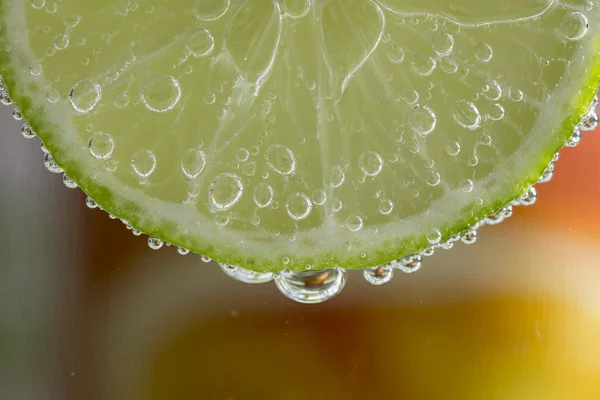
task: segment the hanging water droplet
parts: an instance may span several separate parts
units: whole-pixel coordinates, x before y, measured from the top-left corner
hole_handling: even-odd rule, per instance
[[[90,79],[84,79],[75,84],[72,88],[69,94],[68,99],[74,110],[80,113],[86,114],[92,111],[101,99],[102,94],[102,90],[99,84]]]
[[[579,125],[579,128],[583,131],[591,131],[595,130],[598,126],[599,122],[599,117],[595,109],[586,114]]]
[[[519,199],[519,203],[524,206],[529,206],[533,205],[537,201],[537,197],[538,197],[536,189],[532,185]]]
[[[554,172],[555,165],[552,161],[546,168],[542,174],[538,181],[538,183],[545,183],[549,182],[552,179]]]
[[[165,75],[160,75],[152,78],[145,82],[141,89],[140,96],[143,103],[150,111],[160,113],[172,110],[178,103],[182,94],[180,85],[178,80],[171,76]]]
[[[427,239],[430,244],[434,245],[438,244],[441,240],[442,239],[442,235],[440,231],[439,230],[434,228],[434,229],[429,230],[426,235]]]
[[[182,171],[187,178],[192,179],[196,179],[201,173],[204,169],[206,164],[206,156],[204,151],[196,149],[188,149],[184,154],[182,158],[181,165]]]
[[[182,247],[178,246],[177,249],[178,254],[182,255],[186,255],[189,254],[190,251],[189,250]]]
[[[265,183],[260,182],[255,188],[253,197],[255,205],[260,208],[265,208],[272,204],[274,192],[271,186]]]
[[[474,130],[480,127],[481,123],[481,116],[479,111],[473,103],[466,100],[459,100],[454,103],[452,107],[453,115],[456,122],[463,127],[470,130]]]
[[[422,257],[419,253],[419,255],[411,255],[404,257],[400,259],[395,262],[395,267],[403,272],[408,274],[416,272],[421,269],[422,265]]]
[[[239,176],[231,173],[223,173],[215,178],[210,185],[208,194],[210,202],[216,210],[220,211],[229,209],[239,202],[243,194],[244,187],[242,181]]]
[[[437,122],[436,116],[432,109],[427,106],[417,106],[410,111],[408,123],[413,132],[425,136],[431,133],[435,130]]]
[[[36,134],[28,123],[24,123],[21,128],[21,132],[24,138],[30,139],[36,136]]]
[[[422,256],[426,256],[428,257],[433,256],[433,255],[435,251],[435,247],[431,246],[426,248],[420,253]]]
[[[151,249],[156,250],[158,250],[163,247],[164,243],[164,241],[158,238],[149,237],[148,240],[148,245]]]
[[[367,268],[363,270],[363,275],[366,281],[372,284],[377,286],[382,285],[389,282],[393,278],[394,270],[391,264],[385,264],[377,267]]]
[[[310,199],[303,193],[296,193],[289,198],[286,204],[286,209],[289,216],[294,220],[299,221],[305,219],[310,215],[312,208],[312,203]]]
[[[12,113],[13,118],[18,121],[23,119],[23,117],[19,108],[15,108]]]
[[[203,255],[201,255],[201,258],[200,256],[202,262],[207,263],[211,262],[212,260],[211,258]]]
[[[267,150],[265,155],[266,161],[268,166],[276,172],[282,175],[290,175],[294,173],[296,168],[296,159],[292,151],[288,148],[282,145],[271,145]]]
[[[11,98],[8,93],[4,89],[1,93],[0,91],[0,103],[6,106],[12,105],[13,102]]]
[[[64,176],[63,174],[63,184],[68,188],[73,189],[77,188],[78,185],[71,179],[65,174]]]
[[[359,158],[359,163],[360,167],[365,174],[371,176],[377,176],[382,171],[383,167],[383,158],[377,153],[373,151],[365,151]]]
[[[113,153],[114,149],[114,140],[108,133],[104,132],[95,132],[90,138],[88,143],[88,147],[90,154],[94,157],[98,159],[106,159],[110,158]]]
[[[140,178],[148,178],[155,171],[157,162],[156,157],[153,152],[149,150],[143,149],[135,153],[132,159],[131,164],[134,171]]]
[[[190,53],[195,57],[203,57],[211,54],[214,48],[214,38],[211,33],[207,30],[202,28],[194,29],[188,34],[186,40],[186,45]]]
[[[477,238],[477,232],[474,228],[470,230],[466,231],[461,235],[461,239],[463,243],[468,244],[472,244],[476,242]]]
[[[97,208],[97,204],[91,197],[87,197],[86,200],[86,206],[91,209]]]
[[[346,281],[346,271],[338,267],[329,269],[316,271],[293,272],[288,270],[282,271],[275,279],[276,285],[280,292],[290,299],[297,302],[305,304],[317,304],[328,300],[340,293],[344,286]]]
[[[233,278],[241,282],[249,284],[262,284],[273,280],[273,273],[260,273],[252,271],[239,267],[226,264],[218,263],[224,273]]]
[[[47,170],[48,170],[53,173],[62,173],[63,171],[56,163],[53,158],[49,153],[45,153],[44,156],[44,164]]]

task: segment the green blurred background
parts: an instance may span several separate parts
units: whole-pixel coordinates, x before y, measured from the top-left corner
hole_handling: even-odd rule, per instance
[[[254,287],[238,283],[225,276],[214,263],[204,264],[197,255],[179,256],[174,248],[150,251],[144,237],[134,237],[120,222],[109,219],[103,212],[86,208],[82,192],[65,188],[60,177],[44,170],[38,139],[27,141],[20,136],[20,125],[5,106],[0,113],[0,400],[186,399],[555,399],[600,400],[600,139],[598,132],[585,134],[579,148],[563,150],[553,182],[538,187],[540,197],[535,207],[516,209],[515,216],[498,227],[482,229],[476,245],[458,245],[427,259],[421,272],[411,275],[398,274],[384,287],[369,286],[358,271],[350,273],[346,288],[338,297],[322,305],[307,306],[289,302],[270,284]]]

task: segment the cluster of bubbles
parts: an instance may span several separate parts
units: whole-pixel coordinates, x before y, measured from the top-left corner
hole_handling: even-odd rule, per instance
[[[224,273],[244,283],[259,284],[274,281],[278,289],[287,297],[297,302],[310,304],[321,303],[339,294],[346,283],[346,271],[339,267],[322,270],[311,269],[301,272],[287,270],[277,273],[260,273],[227,264],[219,264]],[[396,271],[411,274],[421,269],[425,257],[432,256],[436,249],[450,249],[458,242],[471,245],[476,242],[479,229],[485,225],[497,225],[512,215],[514,206],[531,206],[537,201],[536,187],[530,187],[521,195],[502,208],[463,232],[444,238],[439,230],[431,229],[426,236],[430,246],[416,254],[409,255],[386,264],[364,269],[363,274],[366,281],[374,285],[381,285],[390,281]],[[178,82],[169,76],[159,76],[148,81],[142,91],[145,106],[153,112],[163,112],[174,107],[182,94]],[[220,210],[226,210],[238,202],[244,189],[240,177],[234,174],[226,173],[216,177],[211,184],[209,194],[212,206]],[[98,103],[102,95],[100,87],[96,82],[87,79],[74,84],[68,99],[74,110],[81,113],[89,113]],[[313,204],[323,204],[327,196],[323,190],[312,193],[311,197],[303,193],[293,193],[286,205],[287,214],[294,220],[302,220],[310,214]],[[266,151],[266,158],[269,168],[282,176],[293,174],[297,166],[296,158],[293,152],[285,146],[273,145]],[[581,140],[582,132],[594,130],[600,124],[597,112],[598,98],[595,98],[590,107],[574,130],[564,147],[575,147]],[[88,150],[93,157],[102,160],[109,159],[114,151],[114,141],[110,134],[103,132],[95,132],[89,137]],[[436,117],[432,110],[425,107],[414,108],[410,120],[410,126],[417,134],[426,135],[435,129]],[[132,158],[132,168],[141,179],[151,175],[156,167],[156,157],[150,150],[141,150]],[[183,173],[192,180],[202,172],[206,163],[205,154],[199,149],[184,156],[181,165]],[[478,113],[470,102],[455,103],[454,118],[464,127],[474,127],[479,124]],[[367,151],[360,156],[359,164],[365,175],[376,176],[382,171],[383,160],[378,153]],[[63,175],[63,182],[67,188],[78,188],[77,184],[65,174],[41,142],[44,166],[51,172]],[[273,201],[274,191],[267,183],[260,183],[252,195],[255,203],[260,208],[268,207]],[[345,180],[343,168],[333,169],[328,179],[332,187],[340,186]],[[538,183],[548,182],[552,178],[558,157],[557,153],[539,178]],[[206,32],[198,31],[190,39],[201,57],[200,43],[210,43]],[[571,35],[578,38],[582,31],[575,32],[581,17],[576,15],[566,22],[565,29],[570,29]],[[160,238],[148,237],[148,246],[156,251],[171,244]],[[362,219],[358,216],[350,216],[345,223],[349,230],[359,230],[362,226]],[[9,106],[14,103],[0,79],[0,104]],[[445,51],[453,45],[452,38],[439,36],[437,45],[440,51]],[[26,122],[22,125],[21,134],[28,139],[36,137],[34,129]],[[390,213],[394,204],[383,198],[380,207],[381,214]],[[483,46],[478,50],[482,58],[489,58],[492,52]],[[125,220],[120,220],[137,237],[143,233],[134,228]],[[89,196],[85,203],[90,208],[102,208]],[[14,119],[23,121],[23,115],[18,107],[13,110]],[[177,247],[178,254],[185,255],[191,252],[187,248]],[[423,71],[428,63],[425,59],[423,64],[414,66]],[[201,255],[202,262],[211,262],[210,258]],[[203,52],[213,50],[208,45]],[[247,154],[240,154],[241,158],[247,158]],[[160,99],[154,94],[161,93]]]

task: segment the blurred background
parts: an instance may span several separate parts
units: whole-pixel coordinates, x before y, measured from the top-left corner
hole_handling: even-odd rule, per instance
[[[350,272],[346,287],[338,297],[322,305],[298,305],[286,299],[270,284],[255,287],[236,282],[223,274],[215,263],[203,263],[198,255],[179,256],[173,247],[156,252],[147,247],[145,237],[135,237],[118,221],[111,220],[102,211],[86,209],[83,193],[64,187],[61,177],[45,171],[38,140],[24,140],[20,133],[20,122],[12,120],[10,108],[0,109],[0,400],[188,399],[488,399],[600,400],[600,151],[600,132],[585,133],[579,148],[563,150],[552,182],[538,186],[539,199],[534,207],[515,209],[515,216],[496,228],[482,228],[476,245],[459,245],[426,259],[422,270],[412,275],[397,274],[386,286],[374,287],[364,282],[361,272]]]

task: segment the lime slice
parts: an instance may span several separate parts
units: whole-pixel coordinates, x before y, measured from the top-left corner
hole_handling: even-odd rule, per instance
[[[47,150],[46,163],[52,171],[65,171],[68,186],[78,185],[90,196],[89,205],[98,205],[136,230],[151,235],[150,247],[159,248],[166,242],[231,265],[262,273],[330,269],[367,268],[368,279],[380,283],[389,279],[393,259],[401,270],[414,273],[433,246],[450,247],[463,231],[463,242],[473,242],[480,222],[497,223],[510,213],[509,202],[524,195],[523,204],[536,199],[532,188],[559,150],[570,138],[597,91],[600,73],[600,2],[596,0],[454,0],[249,0],[129,0],[3,0],[1,4],[1,72],[6,86],[5,103],[10,95],[26,119],[25,136],[38,135]],[[244,275],[246,280],[264,280],[262,275]]]

